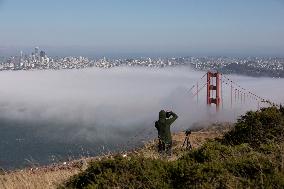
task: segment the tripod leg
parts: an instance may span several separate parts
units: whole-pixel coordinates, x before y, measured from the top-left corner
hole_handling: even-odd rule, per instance
[[[189,143],[189,150],[192,150],[192,146],[190,140]]]
[[[184,140],[182,147],[184,147],[184,145],[185,147],[187,136]]]
[[[188,136],[187,140],[186,149],[191,150],[192,148],[191,142],[190,141]]]
[[[186,149],[190,148],[189,147],[189,141],[187,137],[187,140]]]

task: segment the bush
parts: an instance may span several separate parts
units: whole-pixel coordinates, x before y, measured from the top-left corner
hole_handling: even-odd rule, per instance
[[[235,145],[236,146],[225,145],[215,141],[210,141],[203,145],[201,148],[188,153],[178,160],[171,162],[160,160],[147,159],[135,156],[124,158],[120,156],[91,163],[90,167],[84,172],[73,177],[62,188],[182,188],[260,188],[284,188],[284,181],[282,163],[283,160],[279,159],[282,154],[276,144],[261,145],[262,152],[256,151],[247,144]]]
[[[120,156],[117,156],[112,159],[107,159],[100,161],[93,162],[88,169],[84,172],[71,178],[69,182],[66,184],[66,188],[88,188],[91,186],[94,188],[108,188],[112,187],[127,188],[169,188],[168,177],[168,164],[161,160],[149,160],[142,158],[136,157],[124,158]]]
[[[284,116],[284,106],[281,104],[279,109],[283,116]]]
[[[283,141],[284,137],[284,128],[283,123],[284,117],[280,110],[275,107],[271,107],[267,108],[264,108],[259,111],[254,112],[252,111],[248,112],[243,116],[239,119],[234,128],[229,132],[225,134],[223,142],[227,144],[236,145],[244,143],[248,143],[253,147],[259,147],[262,143],[266,143],[271,141],[275,142],[279,142]]]

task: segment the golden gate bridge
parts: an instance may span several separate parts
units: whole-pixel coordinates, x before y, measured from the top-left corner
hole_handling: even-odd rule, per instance
[[[209,106],[216,105],[216,111],[219,111],[221,106],[222,108],[224,104],[223,96],[223,92],[225,87],[229,88],[230,92],[229,102],[232,109],[236,104],[246,104],[247,100],[257,105],[258,109],[265,105],[268,106],[280,106],[268,99],[266,99],[256,94],[250,90],[243,87],[235,81],[234,81],[227,76],[219,72],[214,72],[208,71],[191,87],[189,91],[192,93],[192,97],[197,99],[196,100],[198,104],[200,100],[199,96],[202,90],[206,88],[206,104]]]

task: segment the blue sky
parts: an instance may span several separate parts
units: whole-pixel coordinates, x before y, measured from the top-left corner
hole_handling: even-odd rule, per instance
[[[284,55],[284,0],[80,0],[0,0],[0,53],[6,49],[17,49],[38,46],[48,49],[53,52],[83,52],[91,54],[151,54],[192,55],[196,54],[209,55]]]

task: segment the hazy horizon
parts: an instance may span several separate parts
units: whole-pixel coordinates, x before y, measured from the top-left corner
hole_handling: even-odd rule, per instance
[[[21,1],[15,0],[0,0],[0,21],[1,25],[0,36],[0,55],[13,55],[21,50],[39,46],[51,55],[68,56],[72,55],[95,56],[174,56],[201,55],[232,56],[284,56],[284,25],[282,24],[284,16],[284,3],[280,0],[267,1],[263,0],[242,0],[236,1],[218,0],[214,1],[208,0],[179,0],[175,1],[165,0],[156,0],[134,1],[130,0],[118,1],[111,0],[107,1],[89,0],[84,1],[66,0],[57,1],[53,0],[46,1],[32,0]]]
[[[149,57],[153,58],[166,57],[170,58],[173,57],[235,57],[239,58],[250,57],[273,57],[284,58],[284,53],[236,53],[238,52],[225,53],[217,52],[219,53],[207,52],[209,53],[201,52],[192,52],[188,53],[176,52],[134,52],[128,51],[130,52],[111,51],[101,52],[97,51],[92,48],[82,47],[60,47],[42,46],[38,45],[34,46],[0,47],[0,57],[19,56],[21,51],[25,54],[29,55],[34,52],[34,48],[37,47],[46,52],[49,57],[65,57],[72,56],[77,57],[82,56],[90,58],[95,58],[95,59],[104,57],[109,58],[130,58]]]

